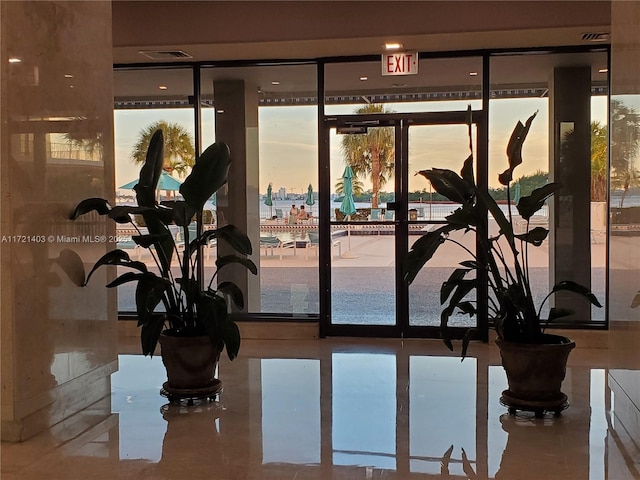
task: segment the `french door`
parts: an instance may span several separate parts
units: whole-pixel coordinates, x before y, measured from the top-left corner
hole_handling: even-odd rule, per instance
[[[469,156],[469,130],[466,111],[411,114],[384,113],[380,114],[328,116],[324,119],[322,144],[325,188],[333,193],[325,201],[329,215],[325,214],[320,231],[323,247],[321,251],[321,335],[344,335],[404,337],[438,337],[441,307],[439,297],[440,287],[460,261],[467,259],[464,250],[443,246],[409,287],[403,279],[403,260],[411,246],[422,234],[437,227],[457,206],[439,197],[426,179],[416,172],[430,168],[446,168],[459,172],[465,159]],[[478,148],[476,133],[484,120],[481,112],[473,112],[471,132],[478,184],[486,183],[486,160],[483,148]],[[456,317],[450,322],[460,335],[469,327],[478,328],[480,338],[486,338],[487,325],[486,316]],[[473,251],[476,247],[476,238],[471,232],[455,239]],[[479,291],[477,300],[480,311],[487,294]]]

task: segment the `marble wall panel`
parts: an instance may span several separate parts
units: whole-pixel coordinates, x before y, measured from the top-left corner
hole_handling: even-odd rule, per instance
[[[68,219],[75,205],[86,197],[113,197],[114,188],[111,13],[111,2],[105,1],[18,1],[0,3],[2,42],[1,69],[2,85],[1,180],[2,370],[2,440],[22,440],[41,429],[65,418],[95,401],[95,393],[80,390],[89,385],[100,384],[100,394],[105,395],[103,382],[96,381],[96,372],[106,379],[115,365],[116,304],[114,294],[104,288],[108,273],[103,271],[90,287],[81,288],[82,274],[77,263],[88,269],[110,246],[107,240],[115,231],[102,217],[91,216],[74,223]]]

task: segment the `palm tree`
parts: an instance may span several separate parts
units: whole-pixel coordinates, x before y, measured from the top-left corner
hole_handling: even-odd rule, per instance
[[[134,146],[131,156],[135,163],[144,163],[150,140],[153,134],[156,130],[161,129],[164,136],[164,160],[163,169],[170,174],[177,172],[181,177],[185,175],[189,167],[193,166],[195,158],[195,152],[192,138],[185,128],[180,123],[169,123],[163,120],[160,120],[148,126],[141,131],[137,142]]]
[[[370,127],[366,134],[347,134],[342,137],[342,150],[345,163],[351,166],[355,176],[370,176],[372,184],[372,208],[378,208],[378,193],[392,175],[394,171],[394,131],[392,127]],[[390,113],[382,104],[369,104],[355,110],[355,114]]]
[[[610,125],[612,180],[612,187],[624,190],[619,204],[622,208],[628,189],[640,183],[640,172],[635,166],[636,157],[640,149],[640,116],[634,108],[625,105],[617,100],[612,100],[611,105],[611,121]]]
[[[594,120],[591,124],[591,201],[602,202],[606,200],[607,174],[607,127]]]

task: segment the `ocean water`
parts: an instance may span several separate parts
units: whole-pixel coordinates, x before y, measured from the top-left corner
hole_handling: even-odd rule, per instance
[[[452,213],[460,205],[452,203],[435,203],[431,204],[427,203],[411,202],[408,209],[416,209],[423,214],[419,216],[419,220],[423,220],[427,221],[432,220],[436,221],[443,220],[448,215]],[[266,206],[261,200],[260,207],[260,218],[268,218],[276,214],[276,208],[282,209],[283,215],[287,216],[292,204],[295,203],[298,208],[305,203],[303,200],[274,200],[272,207]],[[312,206],[304,205],[307,212],[313,215],[317,215],[318,211],[318,204]],[[340,207],[340,202],[335,202],[331,201],[331,219],[335,221],[335,209]],[[371,204],[368,202],[355,202],[356,208],[370,208]],[[538,212],[539,215],[548,216],[548,209],[546,205]],[[387,202],[379,204],[379,208],[387,209]],[[500,205],[501,209],[506,213],[507,205]],[[512,213],[517,214],[516,208],[513,208]]]

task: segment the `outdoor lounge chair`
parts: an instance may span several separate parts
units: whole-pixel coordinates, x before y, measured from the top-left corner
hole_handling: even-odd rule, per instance
[[[281,208],[276,208],[275,211],[275,216],[279,224],[281,221],[284,222],[284,218],[283,211]]]
[[[292,240],[288,241],[283,241],[276,236],[268,235],[262,236],[261,234],[260,239],[260,250],[265,249],[265,256],[267,256],[270,250],[272,257],[274,249],[278,249],[279,255],[279,259],[282,260],[283,256],[283,250],[287,248],[294,248],[294,257],[296,254],[296,242]]]
[[[384,214],[384,220],[387,221],[393,221],[394,219],[394,211],[392,210],[386,210]]]
[[[371,208],[370,214],[368,219],[372,221],[381,220],[381,218],[382,210],[378,208]]]
[[[309,238],[309,242],[306,243],[305,248],[305,260],[308,260],[309,249],[314,249],[316,258],[318,254],[319,242],[319,231],[310,230],[308,233]],[[337,240],[332,240],[332,247],[338,247],[338,257],[342,256],[341,255],[341,242]]]
[[[177,227],[174,231],[172,228],[172,233],[174,236],[174,241],[178,251],[184,250],[183,227]],[[197,235],[197,225],[193,222],[188,226],[189,238],[189,242],[193,241]]]

